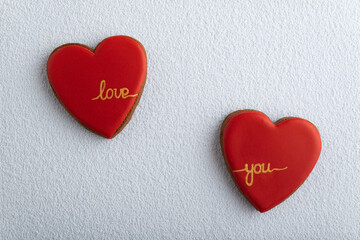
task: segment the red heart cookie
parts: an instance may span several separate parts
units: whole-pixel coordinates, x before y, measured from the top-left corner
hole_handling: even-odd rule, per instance
[[[298,118],[283,118],[279,120],[274,124],[266,115],[260,112],[252,110],[243,110],[232,113],[226,117],[222,125],[221,132],[221,145],[225,161],[239,189],[252,204],[255,208],[261,212],[267,211],[279,204],[292,194],[306,179],[316,164],[321,151],[321,141],[319,133],[317,129],[313,124],[306,120]]]
[[[47,67],[47,74],[53,90],[60,101],[71,114],[82,124],[91,130],[107,138],[111,138],[121,131],[129,121],[140,99],[145,84],[147,63],[145,51],[141,43],[136,40],[126,36],[113,36],[104,40],[93,50],[85,45],[77,44],[65,44],[55,49],[51,54],[48,60]]]

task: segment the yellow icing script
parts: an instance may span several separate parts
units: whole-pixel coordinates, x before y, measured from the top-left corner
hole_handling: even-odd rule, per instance
[[[286,169],[289,167],[279,168],[275,168],[271,169],[270,164],[268,162],[267,169],[265,169],[265,165],[263,162],[262,164],[258,163],[256,164],[251,164],[251,169],[249,169],[249,165],[247,164],[246,163],[244,169],[236,170],[233,171],[234,173],[239,172],[246,172],[246,185],[248,186],[252,186],[253,184],[254,178],[254,174],[263,174],[270,173],[274,171],[281,171]]]
[[[120,88],[118,93],[117,94],[118,89],[114,88],[109,88],[105,91],[106,86],[106,82],[105,80],[101,80],[99,90],[99,94],[97,97],[90,99],[93,100],[101,99],[102,100],[111,99],[114,97],[118,99],[120,98],[125,99],[129,97],[136,97],[138,94],[129,95],[129,89],[127,88]]]

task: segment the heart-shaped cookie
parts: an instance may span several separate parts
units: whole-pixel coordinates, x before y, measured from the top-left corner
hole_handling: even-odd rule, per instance
[[[141,43],[134,39],[126,36],[113,36],[104,40],[93,50],[85,45],[77,44],[65,44],[55,49],[51,54],[48,60],[47,67],[47,72],[48,78],[53,90],[60,101],[65,107],[78,121],[89,129],[107,138],[111,138],[121,131],[129,121],[140,99],[145,84],[147,63],[145,51]]]
[[[279,204],[292,194],[306,179],[316,164],[321,151],[321,141],[319,133],[316,127],[308,121],[300,118],[295,118],[289,117],[278,120],[275,124],[264,114],[260,112],[252,110],[241,110],[228,115],[222,124],[220,140],[225,161],[230,172],[239,189],[254,206],[255,208],[261,212],[267,211]]]

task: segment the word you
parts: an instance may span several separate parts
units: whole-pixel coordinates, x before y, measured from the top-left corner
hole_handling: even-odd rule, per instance
[[[249,165],[247,164],[244,165],[246,166],[242,169],[233,171],[234,173],[241,172],[246,172],[246,178],[245,178],[247,187],[248,186],[252,186],[253,184],[254,178],[254,174],[263,174],[270,173],[274,171],[280,171],[285,170],[289,167],[279,168],[275,168],[271,169],[270,164],[269,162],[267,165],[267,169],[265,169],[265,163],[259,164],[261,163],[256,163],[258,164],[251,164],[251,168],[249,170]]]

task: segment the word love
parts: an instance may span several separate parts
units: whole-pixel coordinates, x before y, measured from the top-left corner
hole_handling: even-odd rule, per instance
[[[246,172],[246,185],[248,186],[252,186],[253,184],[254,178],[254,174],[263,174],[270,173],[274,171],[281,171],[287,169],[287,167],[281,168],[275,168],[271,169],[270,164],[269,162],[266,169],[265,170],[265,165],[263,162],[262,164],[258,163],[256,164],[251,164],[251,168],[249,170],[249,165],[247,164],[246,163],[244,169],[236,170],[233,171],[234,173],[239,172]]]
[[[129,97],[135,97],[139,94],[129,95],[129,89],[127,88],[121,88],[119,89],[115,88],[111,88],[106,89],[106,85],[106,81],[104,80],[100,81],[99,94],[97,97],[90,99],[93,100],[102,99],[100,100],[112,99],[114,96],[117,100],[118,99],[120,98],[125,99]],[[105,88],[106,90],[105,92]]]

